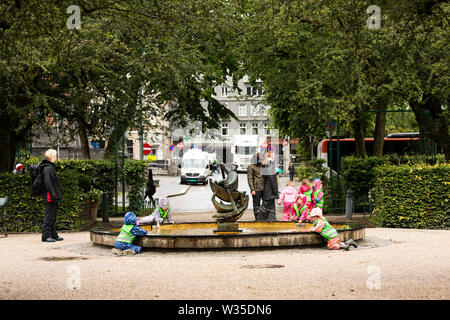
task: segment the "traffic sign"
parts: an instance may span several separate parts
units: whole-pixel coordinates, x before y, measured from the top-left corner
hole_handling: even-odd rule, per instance
[[[177,148],[180,149],[184,148],[183,147],[183,143],[181,142],[180,142],[177,144]]]
[[[170,151],[172,151],[176,148],[175,147],[174,145],[170,145],[169,148]]]
[[[266,149],[268,145],[267,142],[263,142],[262,144],[262,148]]]
[[[269,151],[275,151],[275,146],[271,145],[269,148]]]
[[[145,143],[143,145],[143,153],[144,155],[148,155],[150,154],[152,149],[150,145],[151,144]]]

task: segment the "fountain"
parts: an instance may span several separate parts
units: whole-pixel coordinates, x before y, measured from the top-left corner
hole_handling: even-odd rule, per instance
[[[230,171],[221,164],[223,180],[218,181],[208,180],[213,194],[211,200],[217,212],[212,216],[217,222],[198,222],[167,224],[162,224],[158,230],[151,225],[141,225],[140,227],[148,231],[147,235],[136,238],[135,243],[143,248],[178,249],[238,248],[276,247],[292,247],[322,245],[326,243],[318,233],[306,231],[313,225],[308,223],[299,224],[287,221],[266,222],[254,221],[236,221],[241,218],[248,206],[249,197],[245,192],[238,192],[238,176],[234,165]],[[356,223],[347,223],[345,224],[333,224],[339,234],[340,240],[345,241],[350,239],[357,240],[363,239],[365,235],[364,226]],[[98,228],[90,232],[90,238],[93,243],[112,247],[119,233],[120,227],[108,229]],[[223,177],[226,172],[228,177]]]

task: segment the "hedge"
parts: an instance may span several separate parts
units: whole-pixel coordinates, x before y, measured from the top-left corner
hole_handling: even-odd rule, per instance
[[[374,188],[376,180],[375,167],[386,165],[411,165],[426,164],[426,156],[412,156],[404,155],[400,156],[396,155],[387,155],[382,157],[375,157],[357,158],[353,156],[345,157],[342,158],[341,176],[342,176],[344,183],[344,189],[346,190],[351,189],[353,193],[353,199],[363,198],[367,198],[370,190]],[[442,163],[446,161],[442,154],[437,156],[438,163]]]
[[[110,212],[113,204],[114,188],[114,162],[110,160],[67,160],[57,161],[55,165],[64,195],[58,209],[57,228],[63,230],[72,230],[76,227],[77,219],[79,219],[81,200],[83,193],[80,187],[81,182],[90,181],[91,187],[108,193],[110,201]],[[23,175],[4,173],[0,174],[0,197],[8,196],[8,230],[13,231],[40,231],[45,213],[43,198],[31,196],[31,181],[28,171]],[[126,185],[131,189],[128,194],[129,210],[138,210],[143,196],[141,191],[145,184],[147,162],[138,160],[126,159],[124,167]],[[41,159],[31,158],[23,163],[28,170],[28,165],[38,163]],[[21,230],[17,230],[17,218],[21,221]],[[87,175],[91,179],[82,179]]]
[[[45,214],[44,200],[42,196],[34,198],[31,194],[31,183],[29,175],[18,175],[10,173],[4,173],[0,175],[0,197],[8,196],[7,211],[7,229],[11,232],[27,231],[32,232],[40,232]],[[58,173],[63,194],[63,198],[58,207],[58,211],[56,225],[58,230],[72,230],[76,228],[76,224],[80,213],[80,199],[81,193],[78,187],[78,184],[73,182],[78,180],[78,173],[73,170],[68,170]],[[20,218],[20,229],[19,231],[17,222]]]
[[[375,186],[373,194],[375,202],[375,208],[373,212],[375,223],[383,227],[412,228],[426,228],[430,229],[441,228],[448,228],[449,224],[450,210],[450,164],[438,164],[433,166],[427,165],[415,165],[417,166],[403,165],[397,166],[389,165],[381,166],[374,169],[374,173],[376,177]]]

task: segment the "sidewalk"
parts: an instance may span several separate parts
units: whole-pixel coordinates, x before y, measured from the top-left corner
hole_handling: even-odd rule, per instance
[[[0,235],[0,299],[44,299],[55,300],[78,299],[86,300],[93,299],[149,299],[180,300],[195,299],[234,300],[261,299],[275,300],[380,299],[450,299],[450,276],[448,269],[450,262],[450,252],[447,247],[450,242],[450,230],[416,230],[368,228],[365,239],[358,242],[358,249],[331,251],[324,247],[257,250],[160,251],[145,250],[142,254],[135,256],[113,256],[110,248],[94,246],[90,243],[88,232],[60,232],[65,241],[54,243],[41,243],[39,234],[12,234],[5,238]]]

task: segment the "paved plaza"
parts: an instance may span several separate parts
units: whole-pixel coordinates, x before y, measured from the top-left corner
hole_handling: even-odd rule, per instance
[[[113,256],[111,248],[94,245],[90,242],[89,232],[59,232],[65,241],[54,243],[41,243],[39,233],[13,234],[0,238],[0,299],[154,299],[175,300],[198,299],[230,300],[239,299],[299,300],[316,299],[450,299],[450,275],[448,271],[450,264],[450,232],[446,230],[422,230],[373,228],[364,215],[354,215],[353,221],[366,224],[365,238],[358,243],[360,247],[347,251],[331,251],[324,247],[231,250],[175,251],[145,249],[142,254],[135,256]],[[188,186],[179,184],[179,177],[158,176],[160,183],[156,196],[187,192],[183,195],[171,198],[175,222],[212,221],[213,210],[209,186]],[[249,191],[245,173],[239,175],[239,190]],[[241,220],[254,220],[251,202]],[[345,222],[345,216],[328,216],[331,222]],[[123,218],[110,218],[111,225],[120,225]],[[277,217],[281,221],[282,207],[277,205]],[[284,185],[288,178],[281,176],[280,185]],[[220,174],[212,178],[220,180]]]
[[[306,300],[311,299],[450,299],[449,250],[450,234],[449,230],[424,230],[367,228],[365,240],[359,241],[359,247],[348,251],[331,251],[324,247],[254,250],[164,251],[145,250],[142,254],[135,256],[113,256],[110,248],[93,245],[89,239],[89,232],[59,232],[65,241],[54,243],[41,243],[39,234],[11,234],[5,238],[0,236],[0,299],[162,299],[166,300],[209,299],[227,300],[234,299]],[[207,220],[211,213],[199,214],[201,220]],[[184,218],[179,213],[176,217],[180,223]],[[187,214],[185,218],[193,219],[193,214]],[[246,216],[251,218],[251,211],[247,211]]]

